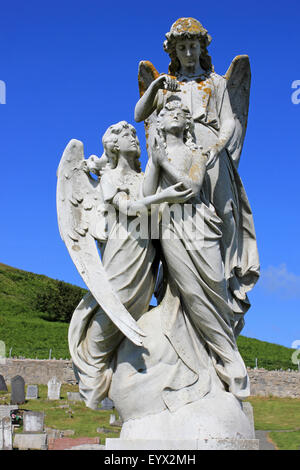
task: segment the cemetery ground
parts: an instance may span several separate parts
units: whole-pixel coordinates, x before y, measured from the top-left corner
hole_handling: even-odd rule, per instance
[[[35,400],[27,400],[23,405],[19,405],[19,409],[44,412],[45,414],[45,428],[49,428],[67,432],[70,438],[82,438],[80,437],[100,438],[100,443],[105,444],[106,437],[115,438],[119,437],[121,428],[109,424],[110,415],[114,413],[118,419],[117,411],[113,410],[92,410],[86,407],[84,402],[76,402],[68,401],[67,396],[67,392],[78,392],[78,385],[63,384],[61,388],[61,400],[47,400],[47,385],[38,385],[39,393],[39,398]],[[251,397],[247,400],[251,403],[253,407],[255,424],[255,430],[267,431],[267,438],[275,445],[278,450],[300,450],[300,399],[269,397]],[[8,392],[0,392],[0,405],[10,404],[10,386],[8,386]],[[22,432],[22,426],[15,431]]]
[[[100,439],[100,444],[105,444],[105,439],[110,438],[119,437],[121,428],[117,426],[111,426],[109,423],[110,415],[113,414],[118,418],[118,413],[114,410],[94,410],[87,408],[83,401],[69,401],[67,398],[67,392],[78,392],[78,386],[74,385],[64,384],[61,387],[61,400],[48,400],[47,395],[47,385],[38,385],[39,399],[26,400],[24,404],[18,405],[19,410],[35,411],[44,412],[45,416],[44,424],[46,428],[62,431],[71,438],[91,437]],[[0,405],[10,405],[10,385],[8,385],[8,392],[0,391]],[[23,431],[22,425],[14,431],[18,433]]]

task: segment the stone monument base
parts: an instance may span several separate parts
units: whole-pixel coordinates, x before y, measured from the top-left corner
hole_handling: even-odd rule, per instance
[[[105,450],[259,450],[259,440],[255,439],[221,439],[181,440],[157,440],[135,439],[137,440],[108,438],[106,442]]]

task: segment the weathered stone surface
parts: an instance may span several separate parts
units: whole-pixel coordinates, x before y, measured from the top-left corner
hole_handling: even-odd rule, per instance
[[[18,406],[16,405],[0,405],[0,420],[6,417],[10,417],[10,411],[18,409]]]
[[[149,440],[139,439],[135,440],[113,439],[108,438],[106,441],[106,445],[105,450],[259,450],[259,441],[256,439],[218,439],[188,440]]]
[[[251,389],[250,391],[252,396],[262,396],[266,397],[270,396],[279,397],[300,398],[300,372],[296,371],[271,371],[263,369],[248,369],[248,372],[251,384]]]
[[[53,377],[49,380],[48,385],[48,399],[51,400],[59,400],[60,398],[61,382],[56,378],[58,377]]]
[[[36,434],[17,433],[19,434],[15,434],[13,442],[13,447],[20,450],[46,450],[48,449],[47,442],[47,434],[42,433]]]
[[[47,384],[50,379],[55,376],[63,383],[75,384],[76,382],[71,360],[44,360],[22,359],[14,359],[6,358],[5,364],[0,364],[0,372],[5,378],[7,383],[13,377],[20,374],[24,379],[26,384]]]
[[[6,391],[8,390],[7,387],[5,380],[3,376],[3,375],[0,374],[0,391]]]
[[[79,392],[67,392],[67,397],[68,401],[83,401],[83,399],[80,394]]]
[[[22,376],[17,375],[11,379],[11,401],[10,399],[11,404],[23,404],[25,401],[25,382]]]
[[[0,450],[12,450],[12,426],[11,419],[8,417],[4,417],[0,422]]]
[[[38,397],[38,386],[36,385],[28,385],[27,388],[26,396],[26,400],[35,399],[39,398]]]
[[[45,413],[41,412],[27,411],[29,412],[24,412],[23,421],[23,431],[26,433],[43,433],[44,429],[44,414]]]

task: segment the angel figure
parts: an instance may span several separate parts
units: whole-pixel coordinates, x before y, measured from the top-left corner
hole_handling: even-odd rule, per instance
[[[227,384],[228,390],[235,396],[242,399],[249,395],[249,382],[246,368],[237,348],[234,330],[234,315],[229,301],[227,285],[221,253],[222,223],[213,205],[208,201],[202,188],[206,173],[207,158],[202,151],[202,147],[196,145],[193,139],[194,123],[189,111],[176,97],[171,97],[157,117],[157,133],[152,151],[152,158],[146,170],[143,187],[143,194],[149,196],[180,182],[186,189],[193,192],[187,204],[177,204],[172,212],[170,204],[165,207],[166,216],[162,212],[161,220],[160,241],[166,276],[174,281],[180,300],[182,309],[191,321],[198,336],[202,338],[209,351],[217,373],[221,380]]]
[[[73,140],[69,143],[61,160],[58,171],[57,203],[59,226],[62,237],[77,268],[90,291],[80,302],[73,315],[69,329],[69,346],[74,366],[80,379],[79,388],[87,406],[96,409],[100,401],[108,395],[116,352],[125,335],[136,345],[141,345],[144,334],[137,324],[137,320],[147,311],[154,289],[157,274],[158,260],[155,248],[150,236],[138,237],[136,231],[137,219],[142,218],[143,212],[147,214],[153,205],[165,202],[186,202],[192,195],[192,189],[180,190],[181,182],[170,186],[157,194],[141,197],[141,188],[143,177],[139,162],[140,148],[135,128],[126,122],[122,121],[109,127],[103,137],[104,155],[99,159],[95,156],[88,160],[84,159],[82,142]],[[90,170],[100,176],[97,181],[89,175]],[[101,258],[97,249],[96,243],[101,244]]]
[[[157,125],[157,120],[161,111],[172,95],[179,97],[184,105],[189,109],[194,122],[195,143],[203,147],[203,154],[206,158],[207,170],[202,187],[202,192],[208,201],[212,203],[221,222],[222,235],[220,242],[225,277],[228,287],[228,302],[234,314],[235,322],[235,336],[239,334],[244,324],[244,315],[250,306],[247,294],[254,286],[259,276],[259,262],[253,218],[247,196],[237,170],[247,125],[251,73],[248,56],[236,56],[224,77],[215,73],[207,48],[211,42],[211,38],[207,31],[195,18],[180,18],[173,24],[164,44],[164,50],[170,55],[169,74],[159,74],[153,65],[148,61],[142,61],[139,66],[139,80],[140,98],[135,109],[135,118],[136,122],[145,121],[146,134],[149,157],[148,166],[152,166],[154,141]]]

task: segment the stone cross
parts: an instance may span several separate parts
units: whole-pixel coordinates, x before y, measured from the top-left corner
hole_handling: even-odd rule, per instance
[[[25,383],[23,377],[22,377],[18,375],[18,376],[13,377],[11,380],[11,404],[23,404],[25,401]]]
[[[53,377],[49,380],[48,385],[48,399],[51,400],[58,400],[60,399],[60,395],[61,383],[57,378],[58,377]]]

